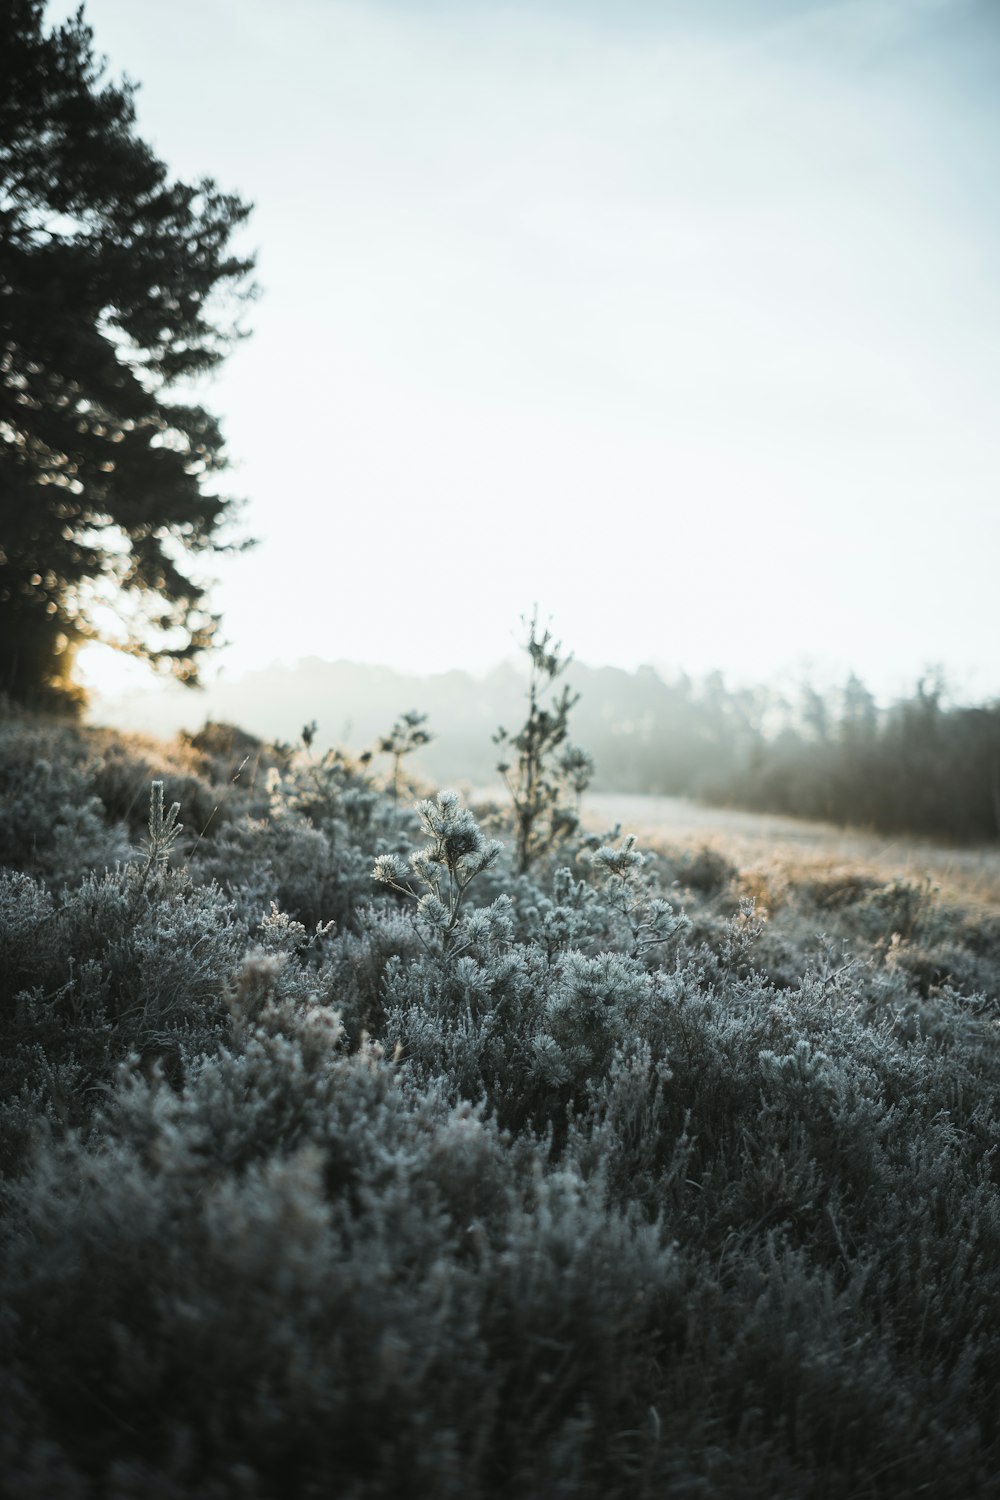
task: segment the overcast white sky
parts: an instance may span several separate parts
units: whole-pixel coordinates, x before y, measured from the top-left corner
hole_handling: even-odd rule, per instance
[[[260,250],[254,330],[204,398],[222,416],[257,551],[225,564],[215,596],[231,646],[218,661],[227,674],[310,654],[382,662],[405,669],[485,668],[511,653],[520,615],[536,600],[577,656],[595,664],[655,664],[755,681],[811,663],[820,679],[855,668],[881,692],[910,686],[926,663],[942,663],[970,694],[1000,694],[1000,367],[1000,6],[993,0],[648,0],[461,0],[170,0],[87,0],[98,51],[139,82],[139,127],[180,176],[211,175],[257,202],[248,240]]]

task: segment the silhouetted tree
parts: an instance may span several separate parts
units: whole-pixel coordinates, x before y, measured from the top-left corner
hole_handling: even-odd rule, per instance
[[[75,647],[84,639],[103,639],[191,681],[218,624],[191,566],[200,556],[223,550],[232,503],[214,488],[225,461],[219,425],[200,405],[168,399],[168,391],[218,364],[239,334],[236,313],[248,294],[252,261],[229,253],[230,236],[249,214],[249,206],[205,179],[192,184],[169,180],[167,168],[136,133],[132,83],[107,83],[81,9],[74,18],[46,33],[41,0],[6,0],[0,10],[0,690],[23,702],[66,688]]]

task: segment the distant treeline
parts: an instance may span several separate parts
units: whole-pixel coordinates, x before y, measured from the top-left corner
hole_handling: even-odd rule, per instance
[[[852,676],[840,692],[824,695],[806,687],[794,704],[765,689],[729,692],[717,676],[696,687],[685,679],[669,684],[659,682],[639,723],[619,722],[618,729],[589,742],[603,786],[648,793],[693,795],[714,803],[873,828],[968,841],[992,840],[1000,836],[1000,703],[969,707],[947,705],[942,681],[921,681],[912,695],[881,709],[859,678]]]
[[[731,688],[717,672],[697,681],[684,675],[667,680],[650,665],[631,672],[573,662],[565,679],[580,698],[570,717],[570,738],[596,762],[593,790],[688,796],[719,804],[964,841],[992,840],[1000,836],[1000,702],[965,708],[951,702],[941,679],[925,679],[909,696],[882,708],[856,676],[839,690],[822,694],[807,686],[790,696],[772,687]],[[494,731],[523,719],[526,679],[508,664],[479,679],[458,671],[417,678],[381,667],[311,658],[292,666],[275,666],[214,689],[195,714],[235,723],[259,735],[279,735],[296,744],[304,724],[318,721],[318,747],[337,743],[355,751],[376,746],[400,713],[411,708],[425,714],[432,740],[412,758],[418,777],[438,786],[486,786],[499,781]]]
[[[801,726],[788,725],[773,739],[761,739],[739,767],[705,791],[712,800],[894,832],[903,832],[968,841],[992,840],[1000,836],[1000,704],[971,707],[944,706],[939,686],[921,684],[913,695],[880,712],[856,680],[843,692],[839,715],[828,699],[813,698],[814,714]]]

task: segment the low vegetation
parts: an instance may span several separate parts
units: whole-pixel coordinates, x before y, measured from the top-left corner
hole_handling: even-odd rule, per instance
[[[543,660],[554,653],[542,630],[534,680],[548,694],[533,730],[528,720],[502,744],[507,789],[516,806],[524,756],[541,732],[569,733],[565,715],[572,711],[572,737],[589,755],[562,744],[569,789],[578,782],[603,795],[615,793],[693,798],[706,805],[779,813],[871,831],[997,848],[1000,837],[1000,702],[963,703],[943,679],[929,675],[894,702],[879,704],[858,677],[850,676],[842,688],[820,692],[807,685],[789,692],[776,686],[734,687],[717,672],[697,681],[682,675],[669,679],[647,665],[634,672],[576,662],[562,675],[567,661],[554,649],[558,685],[547,679]],[[497,783],[497,753],[489,729],[523,719],[525,680],[509,662],[481,679],[459,672],[420,677],[377,667],[310,659],[295,668],[273,667],[212,690],[213,711],[266,735],[294,735],[317,703],[335,702],[356,753],[369,744],[408,745],[406,715],[383,737],[400,702],[419,702],[429,713],[434,742],[420,745],[419,764],[440,785],[488,786]],[[573,811],[573,795],[561,799],[564,811]]]
[[[470,808],[445,791],[409,804],[399,768],[418,720],[401,721],[382,747],[390,762],[263,744],[220,724],[170,746],[8,715],[0,729],[0,1159],[2,1187],[0,1468],[11,1500],[131,1500],[135,1497],[528,1497],[896,1497],[993,1494],[1000,1480],[996,1371],[1000,1360],[1000,1126],[997,1119],[1000,910],[946,903],[930,885],[850,870],[743,872],[716,849],[641,850],[616,830],[594,835],[573,818],[521,848],[503,809]]]

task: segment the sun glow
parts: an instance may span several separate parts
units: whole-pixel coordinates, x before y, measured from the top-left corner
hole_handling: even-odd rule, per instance
[[[88,642],[81,646],[77,655],[74,674],[89,697],[124,698],[136,693],[148,692],[156,680],[149,667],[132,657],[102,643]]]

